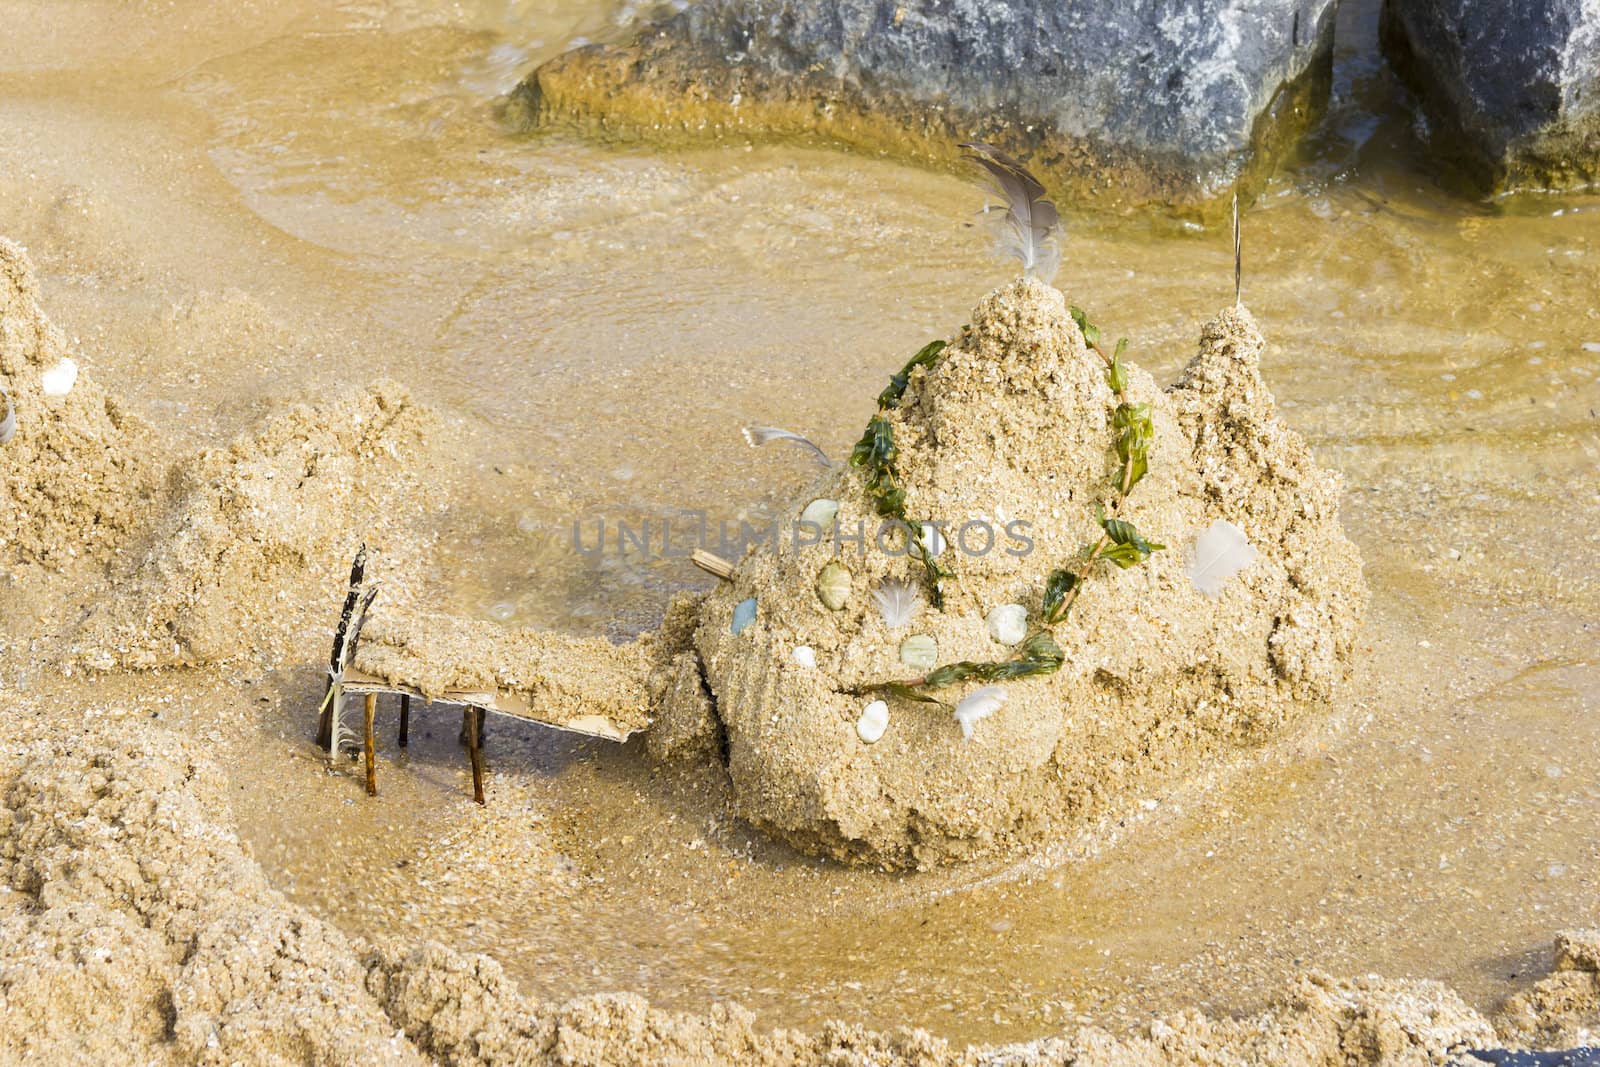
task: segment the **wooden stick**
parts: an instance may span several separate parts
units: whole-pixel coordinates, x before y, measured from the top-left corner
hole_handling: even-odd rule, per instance
[[[469,756],[472,770],[474,799],[477,804],[484,805],[483,774],[481,747],[479,743],[479,718],[480,710],[469,706],[465,710],[465,725],[467,732]]]
[[[375,757],[376,745],[374,724],[377,699],[377,693],[370,693],[366,695],[364,715],[366,786],[368,796],[377,796],[375,769]]]
[[[731,562],[711,552],[701,549],[696,549],[691,555],[691,561],[694,565],[720,579],[726,581],[731,580],[736,566]]]
[[[409,694],[402,694],[400,705],[400,722],[398,740],[399,747],[404,748],[408,747],[411,704],[411,698]]]

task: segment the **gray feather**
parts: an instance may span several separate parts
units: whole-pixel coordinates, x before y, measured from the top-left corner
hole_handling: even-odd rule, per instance
[[[751,447],[759,447],[774,441],[786,441],[808,448],[823,466],[832,467],[832,462],[824,451],[812,441],[802,435],[775,427],[747,426],[742,429],[745,438]]]
[[[1060,220],[1056,206],[1045,197],[1045,187],[1018,160],[987,144],[970,142],[959,145],[987,172],[994,190],[1005,205],[1006,213],[998,228],[1001,252],[1021,261],[1025,275],[1049,282],[1060,264],[1059,232]]]

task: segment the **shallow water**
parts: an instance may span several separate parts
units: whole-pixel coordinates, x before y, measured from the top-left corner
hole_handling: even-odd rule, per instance
[[[202,711],[192,727],[244,730],[219,744],[240,787],[243,830],[279,886],[358,933],[427,934],[496,955],[534,992],[550,996],[626,988],[682,1009],[734,997],[774,1025],[917,1023],[959,1040],[1033,1037],[1080,1015],[1117,1024],[1185,1006],[1247,1010],[1300,968],[1445,978],[1485,1007],[1535,971],[1555,930],[1600,922],[1600,769],[1589,755],[1600,741],[1600,532],[1600,198],[1463,201],[1434,179],[1385,72],[1362,52],[1376,5],[1357,2],[1340,15],[1350,36],[1324,127],[1246,216],[1245,297],[1272,343],[1265,370],[1287,417],[1347,479],[1346,523],[1367,558],[1375,607],[1353,683],[1325,723],[1244,767],[1137,806],[1098,840],[1069,842],[1017,868],[897,878],[818,865],[763,843],[725,813],[708,783],[650,770],[641,753],[496,723],[490,754],[497,815],[467,805],[452,715],[382,771],[383,796],[366,802],[351,775],[325,775],[306,738],[317,681],[310,670],[255,681],[263,715]],[[495,96],[572,40],[617,34],[635,8],[579,1],[241,4],[0,0],[0,19],[29,47],[0,51],[0,232],[25,242],[40,266],[47,309],[76,341],[88,370],[182,444],[223,442],[283,402],[388,375],[464,423],[478,470],[438,567],[441,600],[455,610],[584,633],[651,626],[672,590],[706,582],[683,561],[579,556],[567,544],[572,520],[660,521],[696,508],[729,520],[761,514],[802,490],[811,474],[799,452],[750,452],[737,432],[747,422],[789,425],[841,453],[859,432],[885,376],[928,338],[948,334],[1007,269],[988,255],[970,182],[857,155],[735,144],[685,153],[507,133],[495,119]],[[1204,320],[1233,297],[1228,239],[1141,218],[1077,220],[1059,283],[1161,377],[1181,368]],[[416,880],[418,844],[457,833],[516,844],[534,824],[549,847],[513,877]],[[238,705],[229,683],[209,677],[123,681],[94,697],[145,707],[178,693]]]

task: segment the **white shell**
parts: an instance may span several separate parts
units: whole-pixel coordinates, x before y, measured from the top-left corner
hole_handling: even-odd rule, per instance
[[[876,700],[866,705],[856,725],[856,731],[861,740],[869,745],[878,741],[886,731],[889,721],[888,705],[883,700]]]
[[[1007,646],[1016,645],[1025,638],[1027,631],[1027,612],[1025,606],[1018,604],[1006,604],[993,609],[986,618],[986,623],[993,638],[998,642]]]
[[[79,371],[76,364],[71,358],[63,358],[55,366],[44,372],[41,377],[41,387],[45,395],[58,397],[68,395],[74,384]]]
[[[795,647],[791,654],[792,661],[797,665],[808,670],[816,668],[817,662],[814,650],[809,646],[803,645]]]
[[[937,645],[933,637],[923,634],[908,636],[900,645],[899,655],[902,663],[908,667],[926,672],[937,666],[938,658]]]
[[[826,498],[819,498],[810,502],[801,513],[799,522],[811,524],[824,532],[830,531],[839,508],[839,501]]]
[[[929,558],[936,559],[944,550],[946,546],[945,539],[936,526],[929,523],[922,523],[921,528],[921,541],[927,546]]]

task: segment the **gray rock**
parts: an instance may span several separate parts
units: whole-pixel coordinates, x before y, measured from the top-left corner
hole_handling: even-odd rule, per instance
[[[1424,101],[1436,128],[1434,146],[1481,184],[1495,189],[1575,187],[1600,181],[1600,3],[1589,0],[1386,0],[1382,35],[1384,51]]]
[[[1268,164],[1283,131],[1298,132],[1309,120],[1307,104],[1330,57],[1335,0],[703,0],[621,48],[594,46],[566,54],[541,68],[519,89],[514,102],[533,122],[584,115],[617,126],[702,135],[813,134],[860,147],[942,159],[953,158],[955,141],[979,137],[1029,157],[1034,166],[1099,199],[1202,201],[1219,196],[1255,164]]]

